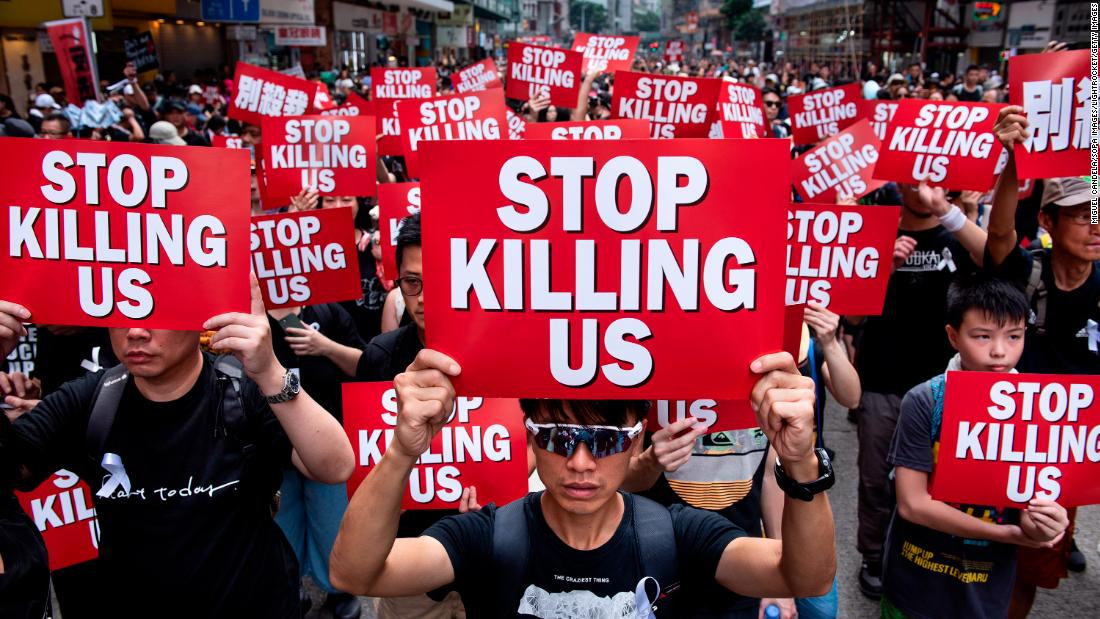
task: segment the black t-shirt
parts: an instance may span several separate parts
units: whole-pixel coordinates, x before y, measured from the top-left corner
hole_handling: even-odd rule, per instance
[[[1084,283],[1072,291],[1061,291],[1055,283],[1050,263],[1050,250],[1040,250],[1034,254],[1017,246],[996,271],[998,275],[1012,281],[1025,289],[1032,270],[1033,261],[1038,257],[1043,266],[1041,277],[1047,294],[1044,324],[1045,333],[1039,334],[1036,329],[1036,298],[1029,299],[1031,310],[1023,355],[1016,367],[1021,372],[1063,374],[1100,374],[1100,345],[1096,346],[1098,350],[1090,350],[1090,338],[1095,342],[1097,330],[1100,323],[1100,269],[1094,262],[1091,273]]]
[[[882,315],[866,318],[857,348],[856,365],[864,391],[903,396],[911,387],[941,372],[954,353],[945,334],[946,314],[946,293],[957,272],[973,268],[967,252],[944,227],[937,227],[917,232],[899,231],[899,235],[911,236],[918,244],[907,261],[890,276]]]
[[[190,146],[204,146],[208,147],[211,146],[210,142],[199,132],[194,130],[188,129],[186,133],[180,137]]]
[[[35,376],[36,364],[37,338],[38,328],[34,325],[26,325],[27,335],[21,336],[17,345],[7,356],[7,373],[20,372],[28,376]]]
[[[100,369],[111,367],[118,364],[106,328],[85,328],[72,335],[57,335],[45,327],[39,327],[36,332],[37,336],[35,367],[34,375],[42,381],[43,393],[48,394],[56,390],[64,383]]]
[[[269,315],[269,323],[271,327],[273,348],[277,358],[284,367],[298,369],[301,384],[310,396],[342,423],[342,383],[352,381],[332,360],[324,356],[296,356],[285,339],[286,334],[281,324]],[[347,312],[337,303],[303,307],[299,317],[301,321],[337,343],[362,350],[365,346]]]
[[[341,306],[350,314],[362,339],[368,341],[380,334],[382,313],[388,291],[384,287],[377,275],[376,262],[369,251],[358,251],[358,259],[362,293],[361,297],[352,301],[341,302]]]
[[[1014,584],[1016,549],[1014,545],[959,537],[908,522],[895,510],[887,537],[884,565],[885,594],[895,606],[914,619],[936,619],[949,616],[983,618],[1005,617]],[[900,415],[888,458],[891,465],[932,473],[935,464],[934,455],[939,450],[939,422],[936,413],[936,400],[930,380],[911,389],[902,400]],[[951,504],[956,509],[987,521],[1013,524],[1018,522],[1018,510],[1004,510],[983,506]]]
[[[522,582],[527,585],[521,597],[514,602],[516,617],[635,617],[635,589],[644,577],[633,524],[634,496],[623,493],[624,513],[617,530],[605,544],[593,550],[583,551],[572,548],[559,539],[547,523],[541,509],[540,493],[532,493],[523,499],[531,543],[527,570]],[[439,541],[447,551],[455,574],[455,580],[449,587],[460,592],[469,617],[495,617],[496,602],[502,593],[495,585],[492,546],[496,507],[490,504],[480,511],[444,518],[424,533]],[[720,558],[728,543],[746,533],[717,514],[680,505],[669,507],[676,539],[680,600],[669,600],[681,604],[692,599],[692,584],[713,582]],[[659,612],[658,616],[681,616],[677,614]],[[663,589],[673,583],[658,583]]]
[[[696,440],[690,459],[674,472],[663,473],[650,490],[640,494],[667,506],[683,504],[717,513],[748,534],[757,537],[763,537],[761,495],[768,442],[761,428],[754,428],[704,434]],[[759,599],[741,596],[713,583],[697,601],[707,612],[707,617],[719,617],[729,612],[759,607]]]
[[[282,469],[290,464],[291,443],[254,382],[242,378],[241,393],[248,427],[227,432],[222,421],[212,357],[204,356],[204,367],[193,389],[173,402],[152,402],[143,397],[131,381],[125,388],[104,452],[119,454],[132,485],[128,494],[119,488],[107,498],[94,497],[100,530],[100,575],[124,587],[100,598],[112,617],[147,616],[152,607],[160,617],[298,617],[298,568],[293,552],[270,513],[271,499],[281,483]],[[13,451],[38,479],[61,468],[76,472],[96,494],[109,476],[88,453],[86,432],[99,375],[91,374],[63,386],[14,423]],[[248,475],[244,475],[242,439],[254,445]]]
[[[399,374],[405,371],[423,347],[415,323],[409,323],[389,332],[374,337],[365,348],[357,367],[356,378],[361,381],[391,381]]]
[[[984,92],[983,86],[977,85],[973,91],[967,91],[965,84],[959,84],[952,91],[957,97],[960,102],[981,102]]]

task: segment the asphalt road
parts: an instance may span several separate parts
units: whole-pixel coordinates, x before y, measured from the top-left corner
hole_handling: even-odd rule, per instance
[[[825,437],[829,446],[836,451],[835,467],[837,482],[829,494],[836,520],[838,559],[839,618],[866,619],[879,617],[878,603],[866,598],[858,591],[857,576],[861,558],[855,547],[857,492],[857,472],[856,465],[857,443],[855,426],[846,420],[846,411],[830,402]],[[1059,589],[1051,591],[1040,589],[1031,617],[1038,618],[1068,617],[1091,619],[1100,617],[1100,555],[1096,549],[1100,539],[1100,506],[1091,506],[1078,511],[1076,539],[1087,558],[1090,567],[1083,573],[1073,574],[1063,581]],[[363,619],[374,619],[373,605],[367,598],[363,598]],[[330,616],[313,610],[307,617],[314,618]],[[315,594],[316,604],[320,604],[319,594]]]

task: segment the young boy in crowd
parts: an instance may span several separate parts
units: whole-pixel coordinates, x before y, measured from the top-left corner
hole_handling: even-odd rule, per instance
[[[884,590],[882,613],[883,619],[947,617],[1003,617],[1007,615],[1015,577],[1017,547],[1049,547],[1062,538],[1069,522],[1065,508],[1049,500],[1033,499],[1024,510],[950,504],[931,498],[928,487],[938,451],[945,387],[948,376],[945,372],[911,389],[904,398],[888,461],[894,466],[897,506],[888,532],[884,560]],[[1028,304],[1022,292],[1007,281],[984,278],[964,278],[952,284],[947,293],[947,334],[952,347],[958,351],[948,364],[947,371],[1012,372],[1023,351]]]

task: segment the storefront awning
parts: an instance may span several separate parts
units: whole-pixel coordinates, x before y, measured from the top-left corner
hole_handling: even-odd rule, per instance
[[[418,9],[433,12],[452,12],[454,9],[454,4],[449,0],[396,0],[395,4],[413,9]]]

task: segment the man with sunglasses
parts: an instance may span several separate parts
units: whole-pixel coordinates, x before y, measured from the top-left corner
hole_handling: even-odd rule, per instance
[[[461,372],[458,363],[438,352],[426,348],[394,382],[398,401],[397,427],[387,452],[353,496],[330,560],[331,575],[340,587],[363,594],[385,596],[459,591],[469,617],[623,617],[682,616],[705,587],[716,583],[744,595],[756,597],[816,596],[828,592],[836,566],[833,521],[825,490],[832,484],[832,469],[824,452],[813,448],[813,385],[799,374],[789,353],[768,354],[754,361],[750,369],[759,376],[750,397],[761,424],[779,456],[773,473],[786,492],[782,542],[752,537],[717,514],[679,505],[667,508],[619,490],[628,472],[631,456],[641,452],[647,405],[636,401],[521,400],[537,470],[547,489],[499,508],[490,505],[479,511],[445,518],[417,538],[396,538],[401,502],[412,467],[451,414],[455,391],[450,379]]]
[[[777,91],[769,88],[762,91],[762,100],[764,107],[767,120],[770,124],[773,137],[780,138],[785,138],[790,136],[791,132],[789,125],[785,120],[779,119],[779,115],[782,108],[782,99]]]

